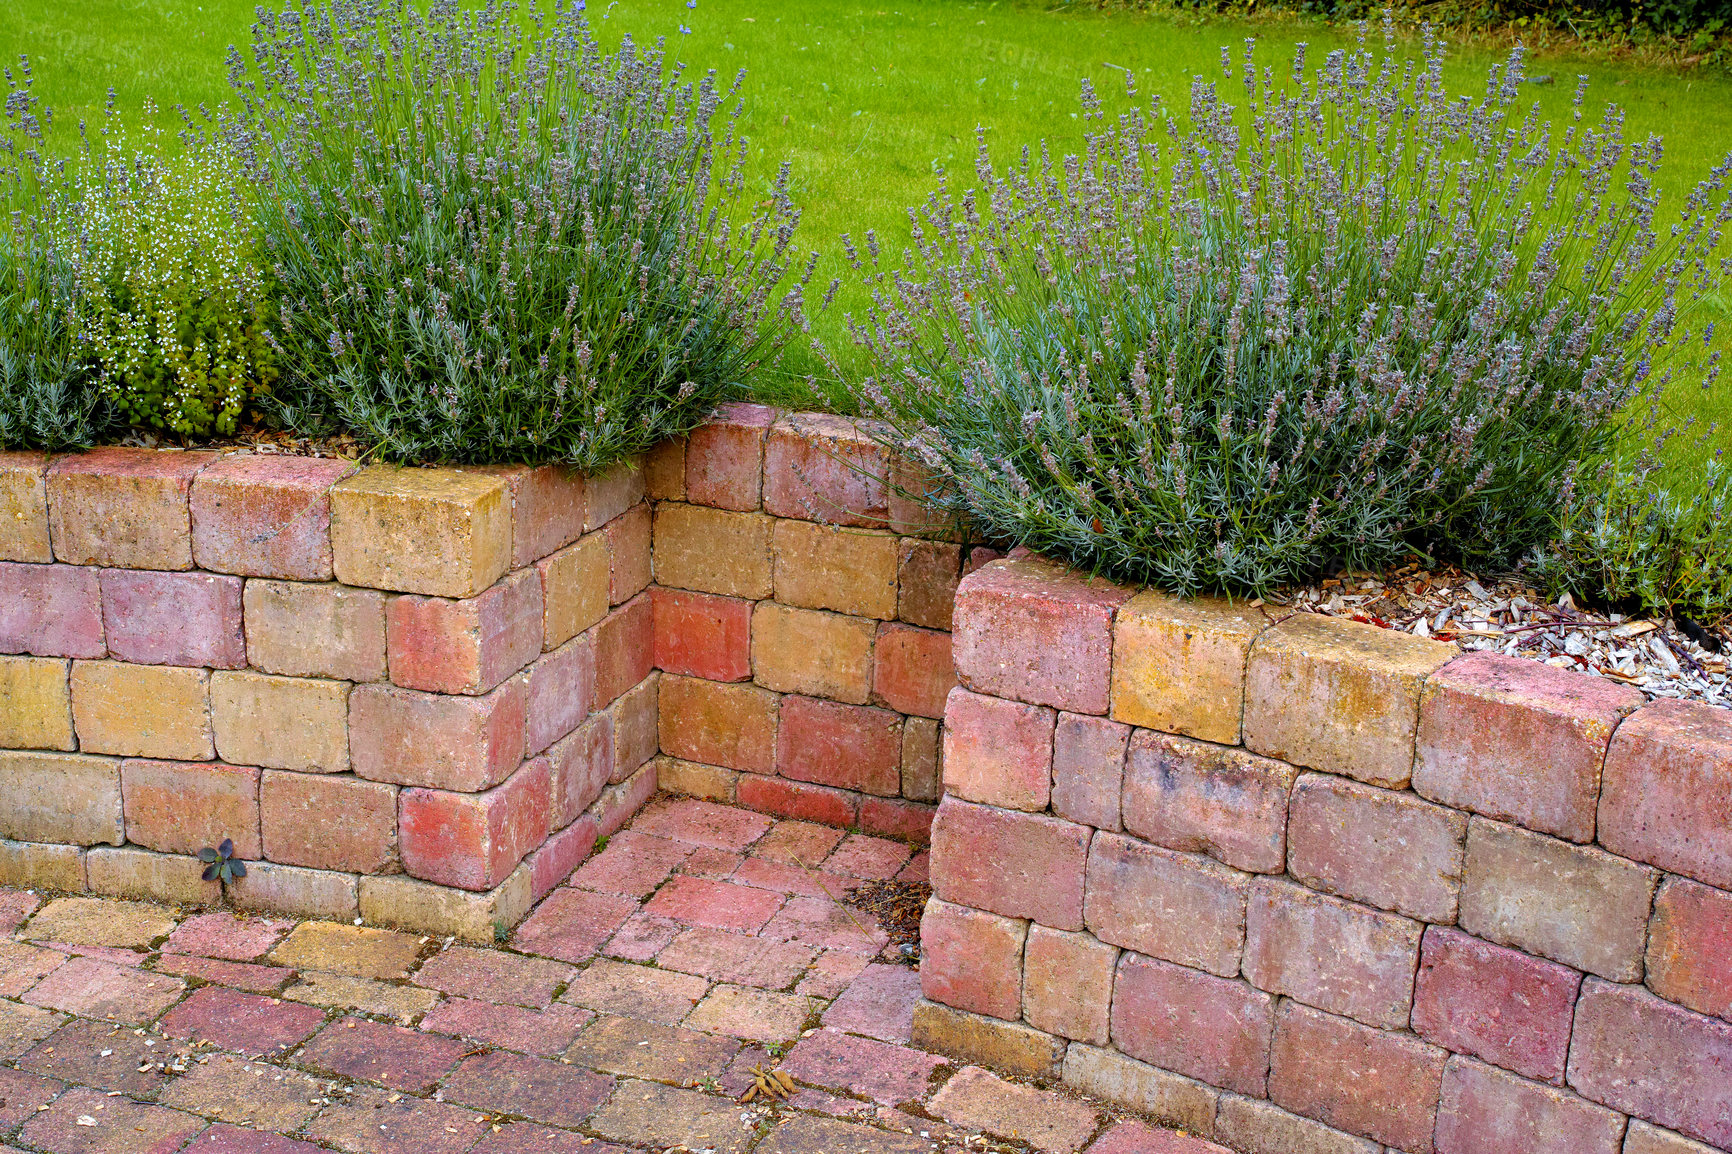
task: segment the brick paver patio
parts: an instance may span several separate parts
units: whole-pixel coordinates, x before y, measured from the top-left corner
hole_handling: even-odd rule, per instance
[[[853,915],[834,900],[868,879],[924,877],[925,855],[906,845],[698,801],[658,800],[540,904],[506,944],[488,949],[361,926],[190,912],[133,902],[0,891],[0,1120],[1,1149],[90,1154],[307,1154],[320,1149],[366,1154],[616,1154],[625,1150],[773,1154],[913,1154],[998,1148],[1103,1154],[1202,1154],[1223,1148],[1123,1118],[1087,1101],[998,1078],[907,1046],[920,978],[865,915]],[[798,1088],[788,1102],[739,1104],[756,1067],[786,1071]]]

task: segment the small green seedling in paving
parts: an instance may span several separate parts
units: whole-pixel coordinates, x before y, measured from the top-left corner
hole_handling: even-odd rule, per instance
[[[204,881],[219,880],[226,885],[246,876],[245,862],[234,856],[234,845],[232,839],[225,838],[217,848],[205,847],[198,851],[198,859],[207,864],[201,874]]]

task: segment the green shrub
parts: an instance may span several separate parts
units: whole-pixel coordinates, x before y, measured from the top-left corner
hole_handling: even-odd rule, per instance
[[[561,461],[593,471],[692,427],[782,339],[783,321],[800,315],[799,286],[776,300],[796,217],[783,183],[750,193],[740,170],[744,140],[714,137],[716,115],[729,96],[708,77],[687,85],[657,49],[602,52],[572,3],[530,28],[507,3],[465,11],[453,0],[435,0],[424,17],[406,0],[334,0],[262,15],[255,29],[255,71],[234,60],[234,78],[247,107],[232,136],[257,172],[259,222],[281,304],[272,326],[286,367],[273,404],[288,424],[307,431],[343,427],[377,444],[383,456],[404,461]]]
[[[155,111],[147,101],[142,143],[136,146],[114,121],[101,157],[90,156],[74,192],[78,199],[68,251],[76,278],[77,339],[82,352],[93,365],[100,389],[123,422],[196,437],[233,434],[247,404],[275,378],[274,356],[265,341],[266,285],[254,258],[254,235],[234,163],[217,144],[189,138],[187,149],[172,163],[164,159],[160,129],[147,123]]]
[[[1619,442],[1627,415],[1685,364],[1655,369],[1689,335],[1678,319],[1716,279],[1709,262],[1728,214],[1722,167],[1659,236],[1651,187],[1658,142],[1625,143],[1616,111],[1558,133],[1520,106],[1521,54],[1494,72],[1481,99],[1454,99],[1443,89],[1439,51],[1429,43],[1422,68],[1360,49],[1279,83],[1250,56],[1225,72],[1244,87],[1238,110],[1201,77],[1194,81],[1189,123],[1133,110],[1112,123],[1085,93],[1086,152],[1057,161],[1043,151],[996,170],[982,145],[978,189],[928,202],[906,268],[884,269],[872,243],[856,261],[874,290],[875,309],[853,327],[876,367],[858,389],[863,410],[887,421],[893,445],[928,465],[945,487],[939,501],[985,531],[1115,577],[1181,591],[1261,591],[1310,578],[1332,562],[1372,570],[1416,551],[1441,561],[1507,567],[1554,536],[1564,496]]]

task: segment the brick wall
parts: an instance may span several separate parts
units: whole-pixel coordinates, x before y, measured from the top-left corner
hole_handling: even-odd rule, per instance
[[[687,439],[662,446],[646,465],[654,512],[654,661],[660,672],[660,779],[664,788],[771,812],[898,837],[925,839],[938,793],[940,731],[946,694],[956,683],[950,655],[951,604],[963,567],[960,545],[918,505],[899,496],[912,488],[879,447],[846,419],[811,414],[779,415],[759,405],[732,405]]]
[[[75,456],[0,455],[0,883],[191,902],[218,900],[219,884],[200,882],[196,851],[230,837],[250,870],[230,894],[238,907],[367,920],[483,939],[517,919],[655,790],[656,680],[651,664],[650,515],[640,468],[584,480],[555,469],[359,469],[340,461],[114,448]]]
[[[954,654],[961,681],[945,709],[943,797],[935,824],[916,1043],[1074,1085],[1251,1154],[1698,1154],[1732,1147],[1732,710],[1656,701],[1605,680],[1314,615],[1275,620],[1254,608],[1128,591],[1030,560],[998,560],[963,580],[956,598]]]

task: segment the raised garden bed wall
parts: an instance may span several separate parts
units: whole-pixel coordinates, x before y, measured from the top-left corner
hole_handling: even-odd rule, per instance
[[[1344,621],[1124,590],[1029,559],[994,561],[960,583],[954,616],[958,687],[945,708],[944,796],[935,821],[915,1044],[1070,1084],[1250,1154],[1695,1154],[1732,1148],[1732,711],[1688,702],[1654,702],[1607,680]]]
[[[906,499],[913,482],[853,422],[736,403],[685,440],[665,444],[648,461],[649,492],[654,499],[654,657],[660,678],[660,778],[663,788],[773,813],[913,840],[925,840],[938,794],[940,722],[947,693],[955,684],[949,634],[954,593],[964,568],[963,547],[920,504]]]
[[[394,925],[487,940],[516,921],[655,790],[656,680],[651,660],[650,515],[640,467],[586,480],[556,468],[409,469],[306,458],[109,448],[67,457],[0,454],[0,838],[0,883],[190,903],[218,902],[219,883],[201,881],[197,851],[231,838],[248,871],[227,896],[237,907]]]

